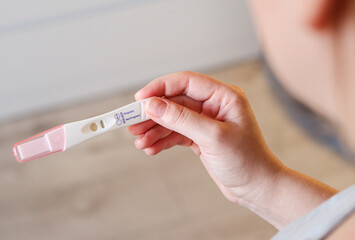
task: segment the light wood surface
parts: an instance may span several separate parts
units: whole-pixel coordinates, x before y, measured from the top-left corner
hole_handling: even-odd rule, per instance
[[[206,240],[219,239],[269,239],[277,230],[247,210],[231,203],[224,198],[207,174],[197,157],[188,149],[178,147],[164,152],[158,156],[148,157],[134,147],[134,137],[130,135],[126,129],[121,129],[96,138],[65,152],[22,164],[16,163],[11,150],[13,144],[23,139],[59,124],[82,119],[111,110],[133,101],[133,91],[79,105],[70,106],[51,112],[0,125],[0,239],[171,239],[202,239]],[[263,77],[259,62],[249,62],[209,74],[222,81],[240,86],[246,91],[267,140],[272,149],[287,165],[340,189],[352,184],[355,180],[354,168],[325,147],[316,143],[287,117],[273,96]]]

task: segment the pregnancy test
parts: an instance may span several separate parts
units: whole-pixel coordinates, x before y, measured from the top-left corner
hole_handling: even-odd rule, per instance
[[[83,120],[61,125],[58,126],[43,132],[17,143],[13,147],[13,153],[17,161],[21,163],[50,155],[51,154],[64,151],[80,143],[109,131],[122,127],[139,123],[147,120],[150,118],[145,114],[144,107],[144,103],[149,99],[145,99],[130,104],[107,113],[98,116]]]

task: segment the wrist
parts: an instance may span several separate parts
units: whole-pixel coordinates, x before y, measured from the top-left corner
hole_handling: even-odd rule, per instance
[[[280,229],[288,223],[282,214],[278,214],[277,209],[280,202],[280,191],[282,191],[282,180],[287,174],[288,168],[280,162],[276,164],[268,169],[264,169],[264,171],[260,171],[253,175],[253,181],[245,187],[237,189],[232,189],[231,194],[235,197],[232,198],[233,202],[239,204],[239,205],[248,209],[263,218],[278,229]]]
[[[232,202],[237,203],[243,206],[248,208],[253,205],[257,202],[264,198],[268,198],[268,195],[273,194],[273,193],[277,187],[280,176],[283,176],[285,171],[287,171],[287,167],[281,163],[275,155],[269,152],[265,154],[252,164],[246,172],[251,173],[246,176],[245,184],[235,187],[228,187],[226,188],[229,194],[230,198],[229,198]]]
[[[294,220],[308,213],[337,192],[338,191],[312,178],[280,164],[278,170],[276,168],[264,175],[260,174],[261,178],[258,176],[256,181],[243,190],[238,192],[239,196],[237,203],[242,206],[247,208],[266,220],[278,229],[281,229]]]

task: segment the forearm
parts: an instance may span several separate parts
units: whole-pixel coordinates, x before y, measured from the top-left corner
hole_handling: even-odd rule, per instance
[[[282,167],[272,178],[265,180],[264,188],[260,190],[257,196],[252,199],[240,199],[239,204],[246,207],[260,216],[279,229],[281,229],[294,220],[306,214],[336,193],[336,190],[310,177],[286,167]]]

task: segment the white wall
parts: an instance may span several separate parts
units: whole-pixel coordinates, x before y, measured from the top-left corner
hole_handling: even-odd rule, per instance
[[[258,49],[245,1],[230,0],[79,0],[47,1],[43,0],[2,0],[0,10],[0,121],[2,121],[64,104],[140,86],[154,77],[170,72],[184,70],[200,71],[209,68],[251,57],[257,54]]]

